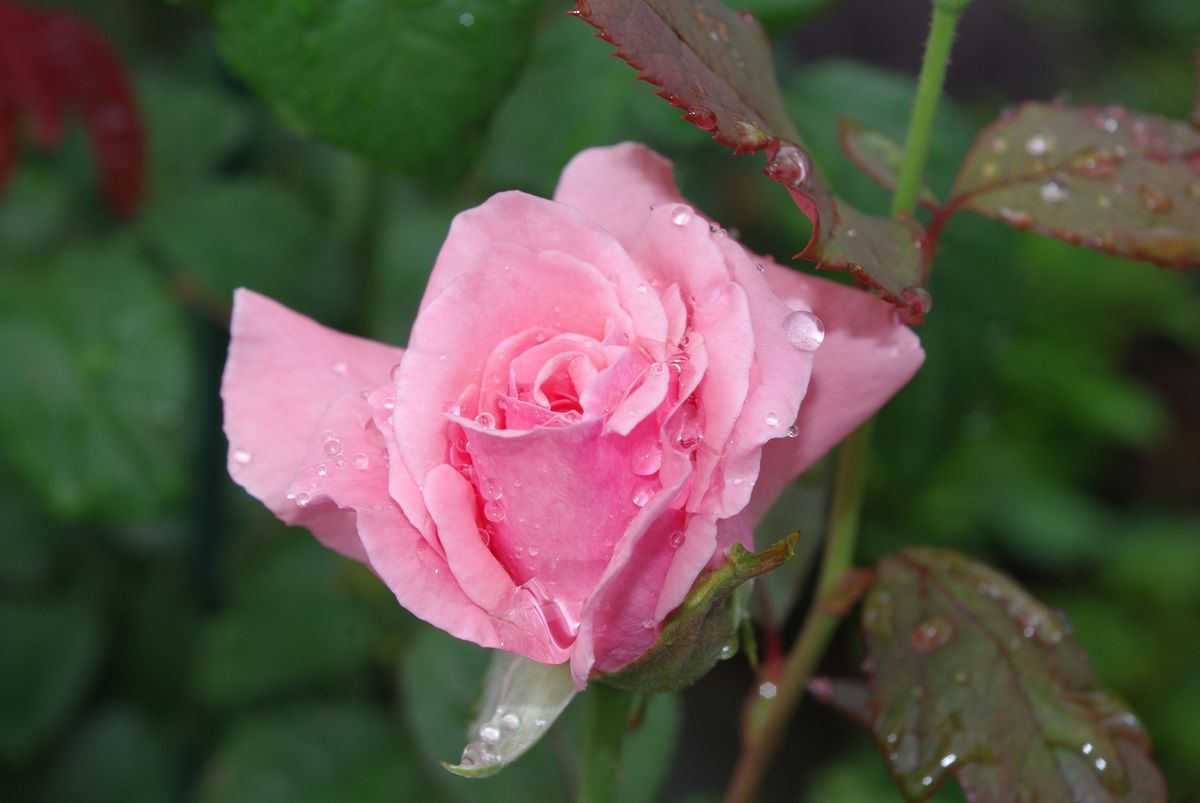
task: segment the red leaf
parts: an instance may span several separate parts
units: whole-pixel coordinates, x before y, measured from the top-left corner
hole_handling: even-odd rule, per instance
[[[617,46],[616,54],[642,73],[639,77],[659,87],[658,95],[685,111],[684,117],[738,153],[767,152],[766,176],[783,185],[813,225],[813,236],[799,256],[814,260],[824,268],[850,269],[858,281],[880,291],[886,298],[906,309],[911,321],[918,322],[928,308],[928,296],[922,289],[926,269],[920,250],[920,229],[915,223],[868,216],[836,198],[814,167],[782,105],[775,79],[767,35],[751,14],[734,12],[715,0],[581,0],[572,12],[600,30],[599,37]]]
[[[81,20],[67,13],[24,9],[10,3],[0,2],[0,76],[10,88],[10,117],[26,111],[34,117],[37,140],[44,148],[55,143],[61,134],[63,108],[70,106],[82,113],[106,200],[118,213],[132,214],[141,196],[145,145],[135,99],[118,58],[103,38]]]
[[[1086,800],[1095,803],[1166,803],[1165,782],[1148,755],[1148,740],[1136,718],[1121,701],[1101,686],[1062,619],[1000,573],[952,552],[915,546],[880,561],[877,581],[864,606],[862,631],[867,645],[869,682],[816,680],[809,687],[813,693],[869,727],[887,758],[889,769],[909,801],[926,800],[953,773],[972,803]]]
[[[12,167],[14,166],[17,158],[16,133],[17,119],[15,106],[5,92],[4,86],[0,83],[0,194],[2,194]]]
[[[949,216],[961,207],[1079,245],[1176,268],[1200,267],[1200,133],[1183,123],[1113,107],[1068,107],[1057,104],[1027,103],[982,130],[961,168],[949,202],[930,225],[929,236],[933,239]]]

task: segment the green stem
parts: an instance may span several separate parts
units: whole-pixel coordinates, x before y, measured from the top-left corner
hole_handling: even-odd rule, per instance
[[[754,803],[765,772],[774,755],[809,678],[826,649],[841,619],[822,605],[852,564],[864,497],[874,419],[870,419],[846,439],[841,449],[831,504],[827,536],[814,599],[778,678],[775,697],[767,702],[755,694],[750,699],[744,721],[743,747],[724,799],[726,803]],[[892,209],[896,218],[912,215],[922,183],[922,175],[957,23],[969,0],[933,0],[933,18],[921,70]]]
[[[611,803],[617,799],[622,744],[625,735],[632,694],[600,683],[593,683],[585,693],[588,704],[585,736],[583,748],[583,766],[580,780],[579,803]]]
[[[843,442],[834,485],[827,539],[818,575],[816,594],[795,643],[784,664],[778,681],[776,694],[761,718],[747,717],[742,752],[725,796],[725,803],[753,803],[767,767],[777,748],[809,677],[826,648],[840,620],[822,604],[852,563],[865,488],[873,423],[871,418]],[[756,697],[751,699],[751,707],[757,703]]]
[[[919,77],[912,114],[905,143],[905,149],[892,206],[893,215],[900,216],[912,214],[922,183],[922,173],[929,147],[938,102],[943,85],[957,24],[968,0],[934,0],[933,18]]]

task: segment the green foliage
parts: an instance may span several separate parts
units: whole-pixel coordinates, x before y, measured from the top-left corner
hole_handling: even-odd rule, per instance
[[[484,124],[516,72],[530,38],[537,3],[532,0],[496,0],[486,3],[457,0],[399,4],[385,0],[318,2],[314,0],[220,0],[216,13],[220,47],[233,66],[263,95],[286,123],[398,170],[423,174],[460,174],[469,164]]]

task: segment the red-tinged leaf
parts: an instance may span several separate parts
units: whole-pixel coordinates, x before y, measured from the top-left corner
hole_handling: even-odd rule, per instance
[[[144,167],[145,142],[135,98],[118,57],[105,40],[80,19],[64,13],[41,14],[35,42],[40,65],[51,77],[57,88],[82,114],[97,165],[105,197],[114,210],[123,215],[132,214],[140,200]]]
[[[8,177],[16,161],[17,155],[17,117],[15,104],[6,92],[4,84],[0,83],[0,195],[2,195]]]
[[[890,190],[895,190],[904,152],[903,147],[885,134],[856,121],[841,117],[838,122],[839,141],[843,151],[856,166],[880,185]],[[922,186],[917,201],[924,207],[935,210],[941,205],[930,187]]]
[[[1083,246],[1176,268],[1200,267],[1200,133],[1185,123],[1114,107],[1069,107],[1057,104],[1028,103],[1003,116],[980,133],[958,175],[950,200],[930,226],[929,237],[934,238],[948,216],[963,208]]]
[[[814,167],[781,103],[775,80],[769,42],[760,24],[750,14],[734,12],[716,0],[581,0],[572,12],[598,29],[600,38],[618,47],[616,54],[640,72],[641,78],[659,87],[658,95],[685,111],[684,117],[738,153],[767,152],[766,176],[783,185],[813,225],[813,237],[798,256],[817,261],[822,268],[851,270],[858,282],[873,288],[905,310],[910,321],[919,322],[928,308],[924,291],[925,265],[920,248],[921,233],[916,223],[868,216],[836,198]]]
[[[64,99],[56,90],[46,72],[39,67],[35,46],[46,13],[24,9],[14,4],[0,3],[0,74],[15,107],[27,109],[33,119],[33,134],[39,146],[49,148],[59,141],[63,129]]]
[[[972,803],[1087,801],[1093,803],[1166,803],[1165,781],[1148,755],[1148,738],[1130,709],[1098,682],[1081,649],[1073,643],[1066,621],[1000,573],[952,552],[916,546],[883,559],[877,567],[878,582],[867,597],[862,616],[870,684],[820,679],[810,684],[810,691],[865,724],[872,732],[896,781],[909,801],[926,801],[951,774],[955,776]]]

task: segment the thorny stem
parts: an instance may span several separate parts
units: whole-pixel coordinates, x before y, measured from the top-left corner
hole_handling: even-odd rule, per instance
[[[600,683],[592,683],[584,696],[588,704],[578,803],[614,803],[617,799],[622,744],[625,734],[632,694]]]
[[[752,694],[745,711],[761,715],[744,718],[743,748],[724,799],[725,803],[752,803],[757,799],[759,786],[809,678],[841,620],[823,604],[852,563],[866,483],[873,424],[872,418],[846,439],[841,448],[833,492],[825,548],[817,579],[816,594],[776,685],[776,694],[762,713],[757,692]],[[892,211],[897,218],[912,215],[922,183],[921,179],[957,23],[969,0],[933,0],[933,18],[921,69]]]

